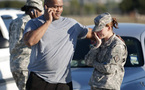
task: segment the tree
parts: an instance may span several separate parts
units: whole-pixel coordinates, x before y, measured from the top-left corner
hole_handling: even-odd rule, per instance
[[[145,11],[145,0],[124,0],[119,4],[121,5],[119,5],[122,12],[125,13],[129,13],[134,11],[138,11],[138,12],[143,14],[144,13],[145,15],[144,9]]]
[[[145,0],[139,0],[139,6],[138,10],[140,14],[145,14]]]
[[[19,8],[20,9],[23,5],[24,7],[25,2],[15,1],[1,1],[0,4],[0,8]]]
[[[70,3],[70,14],[72,15],[76,15],[80,13],[80,5],[78,1],[79,0],[71,0]]]

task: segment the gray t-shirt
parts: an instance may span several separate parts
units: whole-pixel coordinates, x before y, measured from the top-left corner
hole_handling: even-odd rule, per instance
[[[31,47],[32,49],[30,60],[30,62],[28,68],[30,72],[35,72],[38,76],[42,78],[46,81],[50,83],[68,83],[72,81],[71,78],[71,68],[70,63],[73,57],[78,37],[79,38],[85,38],[88,31],[88,28],[84,27],[86,26],[83,26],[73,19],[61,17],[59,18],[61,19],[53,21],[39,42],[35,45]],[[26,26],[24,34],[29,31],[34,30],[46,22],[45,21],[44,16],[40,16],[39,18],[33,19],[28,22]]]

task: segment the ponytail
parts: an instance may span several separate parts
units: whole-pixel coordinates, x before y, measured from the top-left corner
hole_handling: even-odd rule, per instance
[[[117,29],[118,29],[118,23],[116,18],[112,18],[112,24],[114,25],[111,25]]]
[[[113,30],[113,27],[117,29],[118,29],[118,23],[116,18],[112,18],[112,22],[109,23],[105,26],[111,26]]]

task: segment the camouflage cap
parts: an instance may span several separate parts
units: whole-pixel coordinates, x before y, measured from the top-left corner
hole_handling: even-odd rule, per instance
[[[93,29],[94,32],[101,31],[106,25],[107,24],[111,22],[112,20],[112,18],[110,14],[108,13],[104,13],[99,15],[94,19],[95,27]]]
[[[27,10],[26,9],[26,7],[32,7],[36,8],[41,11],[43,11],[43,1],[41,0],[27,0],[26,4],[20,9],[23,11]]]

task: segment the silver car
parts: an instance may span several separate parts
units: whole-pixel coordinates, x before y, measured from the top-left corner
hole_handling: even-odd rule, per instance
[[[145,24],[127,23],[119,23],[119,29],[114,30],[115,33],[123,38],[127,46],[128,52],[127,63],[126,61],[125,68],[125,74],[122,85],[121,86],[121,90],[145,90],[145,63],[144,65],[145,57]],[[89,50],[91,46],[91,42],[88,40],[78,40],[78,45],[77,43],[76,51],[74,55],[74,57],[72,61],[72,72],[73,86],[74,90],[90,90],[90,85],[89,87],[88,83],[93,71],[93,68],[91,67],[86,66],[84,63],[84,57],[87,53]],[[93,25],[89,26],[88,27],[92,28],[95,26]]]

